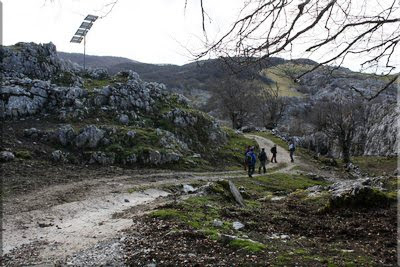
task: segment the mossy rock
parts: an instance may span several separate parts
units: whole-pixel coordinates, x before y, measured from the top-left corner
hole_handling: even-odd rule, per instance
[[[343,195],[330,198],[329,204],[328,208],[339,208],[348,207],[359,208],[363,207],[367,208],[380,207],[388,207],[397,200],[396,195],[388,193],[383,192],[377,189],[365,186],[360,188],[355,189],[351,192],[343,194]]]

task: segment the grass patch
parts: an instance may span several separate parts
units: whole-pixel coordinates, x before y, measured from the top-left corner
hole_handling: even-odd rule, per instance
[[[305,189],[312,186],[318,185],[322,185],[324,186],[330,183],[323,181],[316,181],[301,175],[290,174],[284,173],[274,173],[268,175],[255,177],[254,179],[260,182],[260,186],[269,191],[275,192],[279,192],[288,193],[293,192],[298,189]]]
[[[181,213],[177,210],[171,209],[160,209],[162,210],[157,210],[152,212],[151,215],[152,217],[164,219],[181,218],[183,217]]]
[[[19,150],[21,151],[17,151],[16,150],[15,155],[17,158],[26,159],[32,159],[32,155],[30,151],[26,150]]]
[[[84,88],[90,91],[91,91],[96,88],[98,88],[99,89],[111,84],[112,82],[112,80],[110,79],[102,79],[98,80],[92,79],[85,79],[84,82]]]
[[[244,249],[253,252],[259,252],[265,249],[266,247],[265,245],[255,241],[241,239],[237,239],[235,240],[231,240],[229,244],[234,247]]]
[[[358,165],[361,169],[369,174],[374,175],[381,175],[384,173],[391,175],[392,175],[397,168],[397,158],[395,157],[387,157],[367,156],[363,156],[361,157],[353,157],[352,160],[354,164]]]
[[[288,63],[279,65],[265,69],[261,71],[261,75],[262,75],[276,82],[276,84],[272,85],[273,89],[276,89],[277,85],[279,88],[279,96],[284,96],[295,97],[304,96],[296,90],[297,85],[294,81],[298,75],[307,71],[313,67],[310,65],[296,64]]]

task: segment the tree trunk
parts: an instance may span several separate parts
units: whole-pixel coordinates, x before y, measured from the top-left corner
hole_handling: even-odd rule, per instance
[[[231,116],[232,126],[233,129],[239,129],[241,127],[239,122],[238,120],[238,116],[236,114],[232,114]]]
[[[350,163],[350,145],[346,143],[348,142],[343,142],[342,145],[342,158],[344,163],[346,164]]]

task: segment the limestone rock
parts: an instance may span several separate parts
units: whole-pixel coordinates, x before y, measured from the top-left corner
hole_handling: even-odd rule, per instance
[[[105,131],[102,130],[98,128],[94,125],[89,125],[87,126],[81,130],[79,134],[75,139],[75,144],[78,148],[85,147],[92,148],[96,148],[105,135]]]
[[[68,153],[64,153],[64,152],[60,150],[56,150],[52,152],[51,156],[53,161],[58,162],[68,162]]]
[[[229,185],[230,191],[232,194],[235,200],[239,205],[243,207],[244,206],[245,206],[243,199],[243,198],[238,190],[234,184],[230,181],[229,180]]]
[[[118,118],[118,119],[120,123],[125,125],[129,124],[129,116],[125,114],[121,114]]]
[[[94,164],[96,163],[102,165],[107,165],[114,164],[115,160],[115,155],[116,154],[112,153],[107,154],[101,151],[96,151],[91,154],[91,157],[89,162],[90,164]]]
[[[71,125],[67,124],[57,129],[54,134],[55,136],[56,141],[62,145],[62,146],[66,146],[72,144],[76,136],[75,130],[74,129]]]
[[[240,230],[240,229],[244,228],[244,224],[240,223],[242,222],[236,221],[232,223],[232,227],[236,230]]]

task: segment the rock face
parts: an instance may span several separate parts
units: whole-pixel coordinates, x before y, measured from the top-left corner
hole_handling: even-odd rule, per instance
[[[32,116],[38,120],[50,118],[49,122],[64,123],[44,129],[29,128],[24,130],[24,137],[55,146],[49,158],[56,162],[78,162],[96,164],[150,165],[155,166],[177,163],[194,154],[200,157],[190,159],[186,164],[193,165],[197,159],[209,154],[209,150],[221,147],[227,142],[227,135],[213,118],[188,106],[188,100],[180,94],[170,94],[163,84],[142,81],[134,71],[122,71],[111,77],[104,69],[89,69],[83,74],[82,69],[58,58],[54,44],[41,45],[20,43],[14,46],[0,48],[6,59],[1,63],[4,70],[3,85],[0,89],[0,118],[7,120],[21,120]]]
[[[399,117],[400,113],[397,106],[394,102],[393,104],[375,104],[370,107],[370,115],[368,118],[368,129],[365,135],[365,141],[364,145],[363,154],[369,156],[375,155],[388,156],[397,156],[398,152],[397,150],[399,141],[397,138],[397,121]]]

